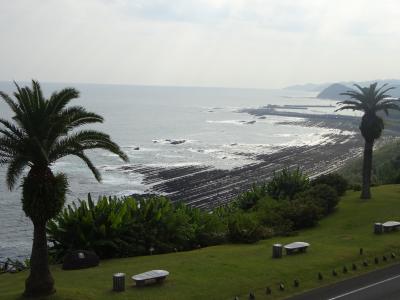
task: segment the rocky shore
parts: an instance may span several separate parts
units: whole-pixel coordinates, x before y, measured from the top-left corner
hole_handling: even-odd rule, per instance
[[[358,129],[360,119],[356,117],[333,114],[311,114],[276,110],[276,107],[264,107],[256,109],[242,109],[237,113],[246,113],[262,119],[270,115],[276,115],[288,117],[297,117],[303,120],[294,122],[286,121],[278,124],[302,125],[302,126],[338,129],[338,133],[326,135],[323,142],[317,145],[305,146],[293,146],[281,148],[277,148],[275,152],[270,154],[256,155],[250,158],[255,162],[244,166],[228,170],[223,170],[205,166],[190,166],[163,168],[139,165],[123,167],[125,171],[129,170],[144,175],[144,184],[149,185],[151,189],[150,194],[159,194],[166,195],[174,201],[182,201],[190,205],[205,209],[211,209],[229,202],[242,192],[248,190],[254,183],[267,181],[272,176],[273,172],[286,167],[299,167],[311,177],[336,170],[342,166],[349,160],[361,155],[364,143]],[[388,143],[396,134],[389,130],[385,137],[380,140],[380,144]],[[343,134],[346,130],[347,134]]]
[[[275,171],[287,167],[300,167],[303,171],[312,176],[338,169],[348,160],[361,154],[363,142],[357,135],[352,136],[332,135],[327,143],[314,146],[288,147],[268,155],[258,155],[252,164],[230,170],[221,170],[203,166],[190,166],[170,168],[154,168],[140,165],[128,167],[132,171],[145,175],[144,183],[153,187],[151,192],[166,195],[174,201],[181,201],[194,206],[206,209],[211,209],[230,201],[240,193],[250,188],[253,183],[263,182],[269,179]]]

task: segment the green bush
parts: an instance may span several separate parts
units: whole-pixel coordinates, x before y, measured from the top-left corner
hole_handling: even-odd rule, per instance
[[[287,206],[287,210],[285,216],[293,222],[293,228],[296,230],[312,227],[316,225],[321,218],[323,214],[323,209],[318,206],[314,201],[310,201],[306,199],[299,198],[290,202]]]
[[[241,209],[245,211],[247,211],[251,209],[256,205],[259,200],[267,195],[267,189],[266,184],[263,184],[259,185],[253,184],[251,189],[239,195],[235,201],[237,206]]]
[[[327,215],[331,213],[335,208],[339,202],[339,197],[335,189],[330,186],[326,184],[319,184],[312,187],[308,190],[304,192],[300,193],[296,196],[296,199],[304,201],[311,201],[320,208],[322,209],[323,215]]]
[[[263,237],[264,231],[261,225],[258,221],[255,215],[246,213],[237,213],[230,216],[228,223],[228,233],[230,241],[236,243],[254,243],[258,241]]]
[[[274,172],[272,180],[268,183],[267,187],[267,191],[270,196],[275,199],[288,199],[292,200],[297,193],[304,191],[309,187],[309,178],[301,172],[299,168],[292,171],[286,168],[278,173]]]
[[[290,235],[295,230],[315,226],[320,218],[322,217],[322,209],[313,201],[306,199],[296,197],[294,200],[281,200],[267,199],[262,201],[257,212],[260,223],[264,226],[273,228],[274,234],[277,235]]]
[[[101,197],[95,205],[89,194],[88,201],[79,201],[78,205],[74,203],[63,210],[58,216],[48,223],[47,229],[49,240],[53,245],[50,250],[54,257],[60,259],[68,250],[93,250],[102,258],[121,257],[150,254],[150,248],[155,253],[162,253],[180,250],[188,250],[203,246],[218,244],[224,242],[226,235],[226,224],[215,214],[211,214],[207,212],[181,204],[174,205],[166,198],[158,197],[136,200],[130,197],[123,198]]]
[[[343,196],[345,193],[348,187],[348,183],[346,179],[342,176],[337,173],[329,173],[331,174],[326,174],[318,176],[318,177],[311,181],[311,185],[313,186],[321,184],[326,184],[334,188],[337,192],[338,196]]]
[[[266,198],[264,199],[258,204],[256,213],[259,221],[261,225],[267,228],[271,228],[274,235],[280,235],[285,236],[289,235],[293,232],[294,228],[294,224],[291,220],[287,218],[287,206],[290,201],[285,201]]]

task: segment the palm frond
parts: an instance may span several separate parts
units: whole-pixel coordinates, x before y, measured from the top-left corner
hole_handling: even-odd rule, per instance
[[[95,149],[102,149],[117,154],[123,161],[128,161],[128,156],[122,151],[118,145],[111,140],[109,135],[95,130],[84,130],[76,132],[77,128],[83,125],[103,122],[103,117],[87,110],[80,106],[67,107],[71,100],[79,96],[77,89],[69,88],[53,93],[49,99],[45,98],[39,83],[33,79],[31,87],[21,87],[15,82],[16,90],[13,94],[15,99],[0,91],[0,95],[9,106],[14,114],[11,122],[0,118],[0,164],[8,165],[7,178],[8,187],[12,188],[26,166],[49,166],[59,158],[69,155],[73,155],[81,158],[92,172],[97,180],[102,180],[99,172],[84,151]]]
[[[28,166],[28,162],[23,157],[19,156],[15,156],[9,163],[8,161],[8,167],[6,177],[6,181],[9,189],[12,190],[18,177],[23,173],[24,168]]]
[[[97,181],[101,182],[101,175],[97,168],[94,165],[89,158],[85,155],[83,151],[77,151],[72,154],[82,159],[86,164],[93,174]]]
[[[335,112],[349,109],[354,111],[359,110],[360,110],[359,106],[351,105],[347,105],[343,106],[335,110]]]
[[[13,124],[6,120],[0,118],[0,124],[1,124],[5,127],[10,131],[11,131],[14,136],[21,138],[23,137],[23,132]]]
[[[48,106],[47,113],[50,114],[56,114],[62,111],[69,103],[72,100],[79,97],[79,93],[76,89],[72,88],[66,88],[58,92],[54,92],[51,96],[48,102]]]
[[[50,161],[54,161],[55,159],[59,159],[61,152],[65,157],[65,149],[74,149],[87,150],[99,148],[102,149],[107,150],[119,156],[123,161],[128,161],[129,159],[125,153],[121,150],[119,146],[110,139],[109,135],[98,131],[92,130],[85,130],[74,134],[68,137],[61,139],[55,143],[50,151],[50,156],[49,154]]]
[[[397,104],[388,102],[386,103],[381,103],[375,106],[376,111],[379,111],[384,110],[386,115],[389,115],[389,111],[387,110],[395,110],[400,111],[400,107]]]

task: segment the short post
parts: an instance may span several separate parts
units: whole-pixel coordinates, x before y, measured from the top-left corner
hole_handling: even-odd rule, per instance
[[[125,273],[117,273],[113,275],[113,291],[115,291],[120,292],[125,290]]]
[[[282,258],[283,247],[282,244],[274,244],[272,248],[272,257],[275,258]]]
[[[383,233],[383,227],[382,223],[375,223],[374,226],[374,232],[375,234],[379,234]]]

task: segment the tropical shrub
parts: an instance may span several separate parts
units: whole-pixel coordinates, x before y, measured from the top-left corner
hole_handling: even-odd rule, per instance
[[[89,194],[87,201],[79,201],[78,204],[73,203],[66,208],[55,218],[48,223],[47,230],[49,240],[53,245],[50,250],[57,258],[61,258],[70,250],[93,250],[102,258],[124,256],[132,251],[130,243],[131,242],[130,229],[132,217],[135,215],[138,208],[137,202],[131,198],[125,198],[123,202],[116,198],[108,197],[101,197],[95,205]]]
[[[327,215],[333,212],[339,201],[338,195],[335,189],[330,186],[326,184],[319,184],[312,187],[308,190],[302,193],[299,193],[296,197],[296,199],[301,199],[304,201],[312,201],[316,205],[321,208],[324,215]]]
[[[270,196],[275,199],[288,199],[292,200],[297,193],[304,191],[309,187],[309,179],[299,168],[292,170],[286,168],[278,172],[274,172],[272,180],[267,184],[267,191]]]
[[[313,180],[311,181],[311,185],[314,186],[320,184],[326,184],[334,188],[337,192],[338,196],[343,196],[345,193],[348,187],[348,183],[346,179],[342,176],[337,173],[330,173],[328,174],[324,174],[319,176]]]
[[[236,200],[236,203],[239,208],[245,211],[247,211],[251,209],[256,205],[259,200],[267,195],[267,187],[265,183],[260,185],[253,184],[250,190],[247,191],[239,195]]]
[[[293,224],[293,229],[296,230],[312,227],[316,225],[321,218],[323,214],[323,209],[317,205],[314,201],[310,201],[307,199],[298,198],[298,199],[291,201],[287,204],[287,208],[285,216],[286,218],[290,219]]]
[[[260,240],[263,236],[263,229],[260,223],[253,214],[245,213],[237,213],[229,217],[228,224],[228,234],[230,242],[239,243],[254,243]]]
[[[78,204],[73,203],[66,208],[48,224],[47,229],[49,239],[52,243],[51,252],[57,259],[61,259],[67,252],[74,250],[93,250],[100,258],[121,257],[159,253],[193,249],[198,247],[222,243],[226,237],[226,224],[216,215],[181,204],[175,205],[165,198],[161,197],[144,198],[139,200],[128,197],[119,199],[115,197],[100,197],[96,205],[89,195],[87,201],[79,201]]]

